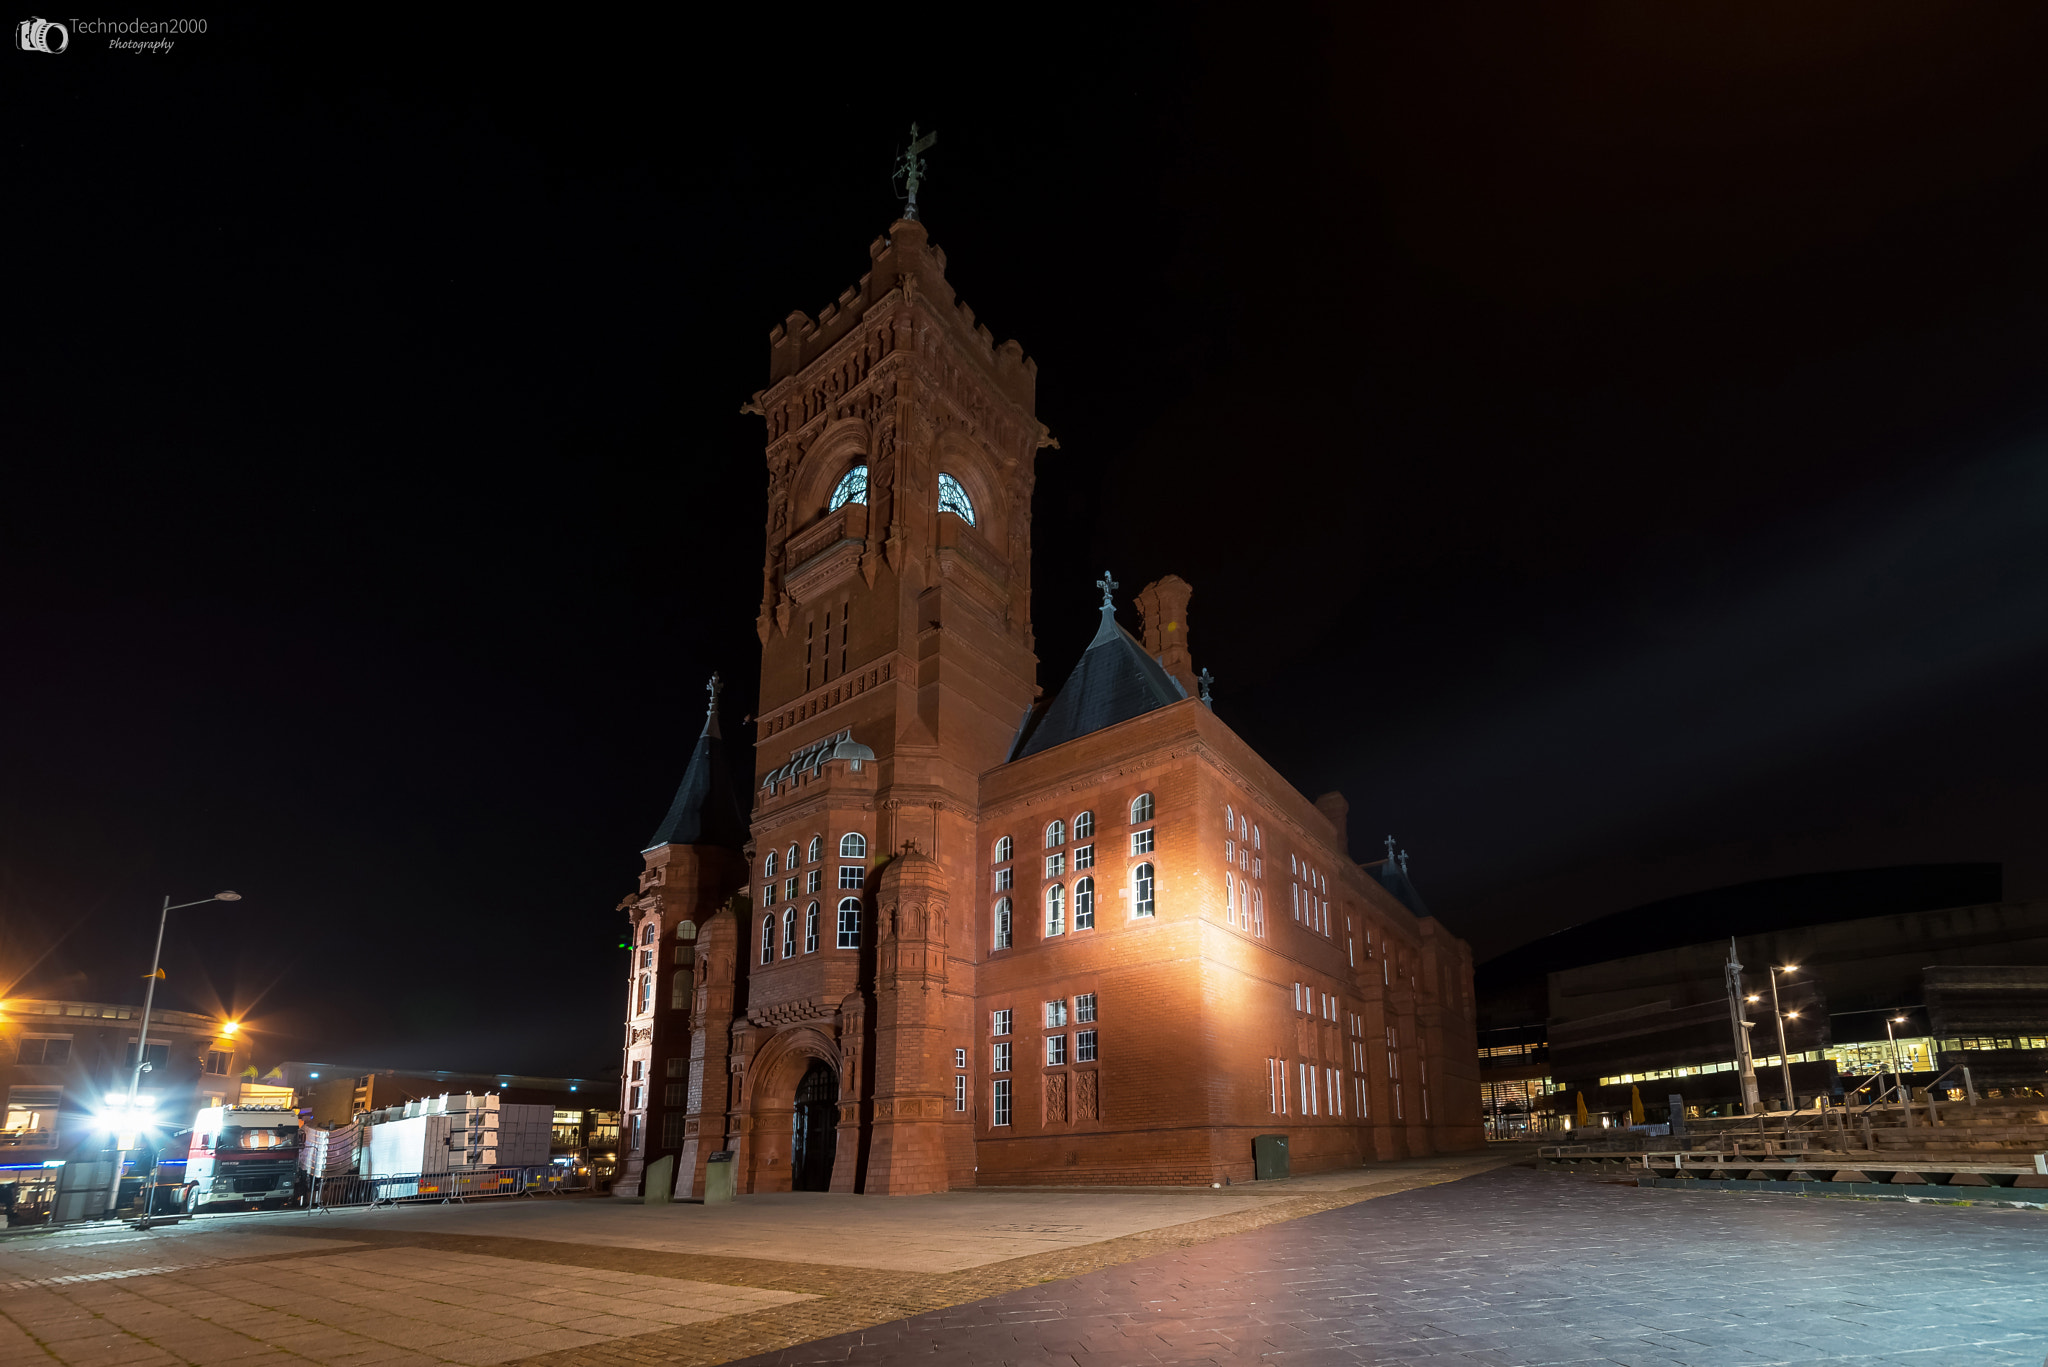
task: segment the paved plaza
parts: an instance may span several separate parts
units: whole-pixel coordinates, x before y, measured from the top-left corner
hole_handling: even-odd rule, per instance
[[[719,1206],[648,1207],[606,1200],[537,1201],[217,1219],[146,1232],[116,1226],[19,1234],[0,1239],[0,1364],[408,1367],[443,1363],[578,1367],[618,1364],[1051,1364],[1055,1367],[1134,1367],[1173,1363],[1688,1364],[2041,1364],[2048,1355],[2048,1213],[1636,1189],[1613,1181],[1507,1167],[1500,1154],[1397,1164],[1215,1191],[975,1191],[897,1200],[794,1193]]]

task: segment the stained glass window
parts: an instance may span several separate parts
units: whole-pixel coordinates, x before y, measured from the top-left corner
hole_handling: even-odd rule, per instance
[[[864,464],[853,466],[836,485],[830,500],[828,511],[835,511],[849,502],[866,505],[867,499],[868,467]],[[942,488],[946,477],[942,476]]]
[[[950,474],[940,473],[938,477],[938,510],[954,512],[970,525],[975,525],[976,519],[971,502],[961,484]],[[865,467],[860,470],[863,490],[865,486]]]

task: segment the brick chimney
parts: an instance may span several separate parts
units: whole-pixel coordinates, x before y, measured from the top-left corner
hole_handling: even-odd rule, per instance
[[[1189,650],[1187,611],[1193,588],[1178,576],[1170,574],[1140,590],[1135,599],[1142,618],[1142,644],[1147,653],[1158,659],[1166,671],[1178,681],[1190,697],[1198,696],[1198,685]]]
[[[1314,804],[1329,822],[1335,833],[1339,849],[1349,861],[1350,856],[1348,841],[1348,802],[1340,792],[1332,791],[1317,797]]]

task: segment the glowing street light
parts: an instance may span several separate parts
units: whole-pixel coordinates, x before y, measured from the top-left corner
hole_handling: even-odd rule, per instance
[[[1786,1016],[1780,1009],[1778,989],[1778,978],[1781,973],[1788,974],[1797,971],[1797,965],[1771,966],[1770,973],[1771,993],[1780,1049],[1781,1070],[1785,1097],[1788,1111],[1797,1109],[1792,1080],[1784,1023]]]
[[[225,1038],[232,1037],[237,1034],[241,1026],[239,1021],[229,1020],[223,1022],[218,1033]]]

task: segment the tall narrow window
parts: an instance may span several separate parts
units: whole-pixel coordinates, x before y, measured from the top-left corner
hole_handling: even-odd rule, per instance
[[[814,902],[807,907],[805,915],[805,934],[804,953],[812,953],[818,950],[820,905]]]
[[[1045,1036],[1045,1057],[1047,1066],[1064,1066],[1067,1062],[1067,1037],[1063,1032]]]
[[[782,958],[794,957],[796,951],[796,909],[793,905],[786,908],[783,914]]]
[[[1009,1008],[991,1011],[991,1033],[995,1036],[1004,1036],[1011,1033],[1012,1025],[1012,1012]]]
[[[1079,930],[1091,929],[1095,926],[1094,892],[1093,878],[1085,877],[1078,880],[1074,888],[1074,929]]]
[[[821,662],[820,683],[829,681],[832,639],[833,611],[829,608],[825,612],[823,638],[824,650]]]
[[[1045,935],[1049,937],[1063,935],[1066,929],[1065,918],[1065,888],[1059,884],[1052,884],[1046,889],[1045,898],[1046,915],[1045,924]]]
[[[1137,917],[1151,917],[1155,915],[1154,887],[1154,866],[1149,863],[1137,865],[1133,872],[1133,915]]]
[[[1075,1039],[1075,1062],[1093,1062],[1098,1060],[1097,1039],[1097,1031],[1091,1029],[1077,1032]]]
[[[963,1075],[956,1075],[955,1082],[955,1095],[954,1108],[956,1113],[965,1111],[967,1107],[967,1078]]]
[[[1262,938],[1266,935],[1263,911],[1263,890],[1255,888],[1253,896],[1253,934],[1257,937]]]
[[[767,878],[772,879],[778,874],[778,851],[770,850],[766,856],[764,863],[764,873]]]
[[[652,998],[653,975],[644,973],[639,977],[639,998],[637,1014],[645,1014],[651,1010]],[[156,1046],[151,1046],[151,1053],[155,1052]],[[165,1049],[166,1057],[169,1050]],[[134,1051],[130,1049],[131,1056]]]
[[[1011,1125],[1011,1081],[1007,1079],[996,1079],[992,1085],[992,1107],[991,1126],[1004,1127]]]
[[[842,603],[840,617],[840,657],[839,661],[842,677],[846,674],[848,655],[848,639],[850,623],[850,604]]]
[[[815,666],[815,621],[807,620],[805,638],[805,671],[804,686],[807,693],[813,685],[813,674]]]
[[[1153,794],[1145,793],[1132,800],[1130,807],[1130,821],[1134,824],[1147,822],[1153,819],[1154,811]]]
[[[1226,871],[1225,880],[1226,916],[1228,925],[1235,926],[1237,922],[1236,909],[1236,891],[1233,875]]]
[[[808,855],[807,862],[816,863],[823,858],[823,837],[814,835],[808,846]]]
[[[764,965],[772,963],[773,955],[774,919],[772,915],[764,918],[761,928],[760,962]]]
[[[1000,950],[1012,947],[1012,929],[1013,911],[1011,899],[1007,897],[997,899],[994,911],[992,948]]]
[[[860,922],[861,904],[859,898],[849,897],[841,900],[838,911],[838,947],[843,949],[858,948],[860,943]]]

